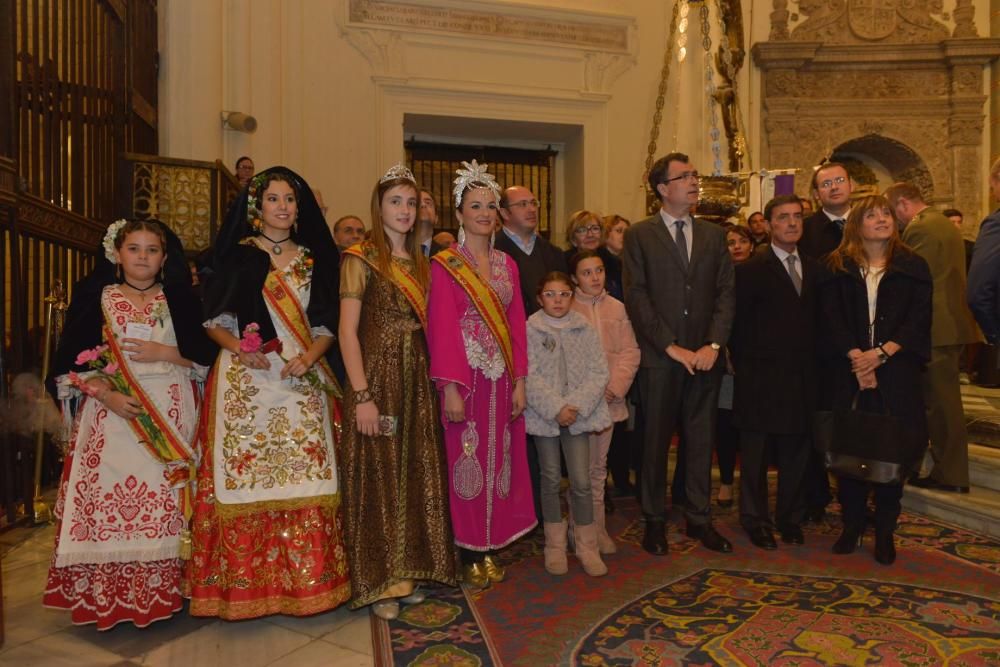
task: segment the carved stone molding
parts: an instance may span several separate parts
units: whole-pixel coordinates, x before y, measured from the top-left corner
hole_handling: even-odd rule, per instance
[[[473,0],[424,2],[417,0],[398,2],[391,0],[348,0],[349,20],[351,24],[406,30],[460,34],[464,36],[511,39],[531,41],[611,52],[626,53],[630,51],[631,32],[628,23],[620,17],[591,13],[582,15],[589,20],[580,20],[581,12],[539,8]]]
[[[933,3],[916,0],[906,6],[890,0],[800,1],[799,10],[807,19],[791,30],[788,39],[755,44],[752,55],[761,71],[762,125],[762,168],[800,168],[800,175],[810,175],[814,166],[835,152],[882,165],[893,180],[910,180],[922,188],[933,203],[957,205],[971,220],[979,217],[982,206],[979,193],[983,183],[981,152],[984,139],[984,110],[983,69],[1000,54],[1000,39],[943,38],[915,43],[914,34],[940,35],[940,23],[928,9]],[[893,16],[869,14],[867,25],[857,25],[861,8],[892,8]],[[797,179],[797,189],[805,195],[809,186],[807,177]],[[892,23],[892,32],[882,35],[879,20]],[[789,4],[774,0],[775,12]]]
[[[501,60],[505,52],[517,57],[541,58],[547,55],[580,63],[580,78],[566,80],[580,96],[607,94],[617,79],[637,62],[638,31],[634,16],[539,7],[498,0],[341,0],[343,11],[337,14],[337,20],[344,38],[372,64],[374,78],[400,79],[429,78],[427,74],[410,71],[407,67],[407,49],[410,44],[430,45],[446,53],[451,48],[458,59],[471,48],[479,49],[490,40],[495,40],[489,48]]]
[[[908,0],[904,3],[893,0],[797,0],[797,12],[790,12],[788,0],[774,0],[771,16],[771,40],[816,41],[832,44],[849,44],[878,42],[902,44],[912,44],[941,40],[951,35],[943,20],[945,15],[942,0]],[[967,25],[975,13],[962,13],[964,21],[960,33],[956,37],[975,37],[975,28]],[[789,30],[789,21],[794,17],[802,21]]]

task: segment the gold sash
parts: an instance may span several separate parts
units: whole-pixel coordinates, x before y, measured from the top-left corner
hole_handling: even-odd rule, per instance
[[[263,288],[264,297],[281,319],[286,328],[290,331],[303,351],[308,350],[313,341],[311,333],[307,324],[308,320],[298,299],[292,296],[294,289],[287,284],[280,271],[276,270],[270,270],[266,278]],[[324,382],[334,387],[333,395],[338,399],[342,397],[342,390],[331,368],[325,358],[321,357],[315,364],[324,376]]]
[[[382,271],[378,261],[378,254],[371,240],[354,245],[344,251],[344,253],[361,259],[373,270],[377,272],[388,280],[401,292],[410,304],[425,330],[427,325],[427,305],[425,292],[415,277],[390,259],[391,275],[385,275]]]
[[[455,280],[463,289],[498,342],[506,367],[512,378],[516,378],[514,367],[512,339],[504,305],[495,291],[466,260],[464,256],[451,247],[440,251],[432,257],[432,261],[437,261]]]

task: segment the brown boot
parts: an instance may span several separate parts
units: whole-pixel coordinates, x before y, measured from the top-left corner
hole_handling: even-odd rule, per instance
[[[607,575],[608,569],[601,559],[597,544],[597,532],[595,522],[587,525],[577,524],[575,528],[576,540],[576,547],[575,552],[585,571],[589,575],[595,577]]]
[[[568,571],[568,566],[566,553],[567,525],[564,520],[557,523],[544,523],[545,542],[544,551],[544,565],[547,572],[554,575],[565,575]]]
[[[594,522],[596,529],[598,549],[600,554],[604,555],[617,553],[617,548],[615,543],[606,530],[606,517],[603,502],[594,504]]]

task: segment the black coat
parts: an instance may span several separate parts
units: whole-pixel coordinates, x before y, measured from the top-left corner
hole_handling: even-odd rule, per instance
[[[817,260],[801,255],[802,294],[797,294],[785,266],[769,246],[736,267],[736,302],[733,329],[729,347],[735,373],[734,424],[742,430],[779,434],[804,434],[810,432],[812,413],[817,408],[818,381],[816,335],[819,313],[820,287],[829,273]]]
[[[536,236],[534,247],[531,256],[524,253],[507,235],[505,231],[501,230],[495,234],[494,247],[508,254],[515,262],[518,268],[519,274],[521,293],[526,313],[529,316],[540,309],[536,296],[537,285],[549,271],[558,271],[567,272],[566,258],[561,250],[553,245],[542,236]]]
[[[921,385],[921,374],[930,357],[933,283],[928,265],[921,257],[907,250],[898,250],[878,287],[874,339],[877,345],[892,341],[902,346],[900,350],[876,370],[878,389],[890,414],[899,417],[907,428],[905,443],[900,443],[902,460],[915,463],[924,450],[927,440],[926,414]],[[825,284],[821,294],[822,324],[828,346],[830,376],[825,380],[831,385],[833,409],[848,409],[859,389],[847,353],[856,348],[864,351],[870,349],[868,305],[866,285],[856,264],[847,259],[844,271],[839,271]],[[864,391],[859,399],[859,408],[874,411],[880,409],[881,402],[875,391]]]
[[[820,259],[827,255],[838,247],[843,237],[842,229],[827,216],[825,212],[821,210],[806,218],[803,222],[803,234],[798,244],[799,252],[803,255],[816,259]]]

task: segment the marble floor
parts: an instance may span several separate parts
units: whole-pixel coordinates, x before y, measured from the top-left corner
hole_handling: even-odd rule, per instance
[[[276,617],[233,623],[191,617],[184,611],[169,620],[158,622],[143,630],[123,624],[105,632],[97,632],[93,626],[73,626],[68,613],[41,607],[41,597],[51,555],[54,533],[53,525],[34,528],[19,528],[0,534],[0,550],[2,554],[4,643],[0,651],[0,665],[59,667],[101,666],[262,667],[268,666],[309,667],[315,665],[346,667],[374,665],[370,620],[368,610],[352,612],[343,607],[325,614],[307,618]]]

